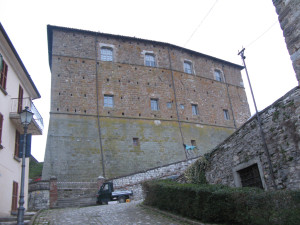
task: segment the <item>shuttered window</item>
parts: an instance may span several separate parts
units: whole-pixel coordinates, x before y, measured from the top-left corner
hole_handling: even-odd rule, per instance
[[[17,211],[17,207],[18,193],[18,183],[14,181],[13,184],[12,200],[11,210],[12,212],[16,212]]]
[[[2,142],[2,137],[3,123],[3,116],[0,112],[0,146]]]
[[[20,134],[16,129],[15,142],[15,151],[14,155],[15,157],[19,157],[19,152],[20,138]]]
[[[8,67],[4,60],[2,60],[2,67],[0,79],[0,85],[5,91],[6,89],[7,75]]]
[[[18,113],[21,113],[22,111],[23,97],[23,89],[20,85],[19,87],[19,91],[18,100]]]

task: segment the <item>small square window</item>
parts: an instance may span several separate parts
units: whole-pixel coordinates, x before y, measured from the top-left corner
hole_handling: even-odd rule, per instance
[[[192,104],[192,115],[198,115],[199,114],[198,111],[198,105],[194,104]]]
[[[190,74],[192,74],[192,63],[188,61],[184,61],[184,72]]]
[[[222,74],[221,71],[217,70],[214,71],[215,77],[215,79],[218,81],[223,82]]]
[[[182,104],[180,104],[180,108],[183,109],[184,109],[184,105]]]
[[[172,108],[172,102],[167,102],[167,108],[170,109]]]
[[[155,67],[156,66],[155,57],[153,54],[145,54],[145,65],[148,66]]]
[[[138,146],[139,144],[139,138],[133,138],[133,146]]]
[[[191,140],[191,144],[192,146],[196,146],[196,141],[195,140]]]
[[[114,106],[114,96],[112,95],[104,95],[104,107],[108,107],[113,108]]]
[[[113,52],[112,48],[106,47],[101,47],[101,61],[113,61]]]
[[[224,116],[225,120],[230,120],[230,116],[228,110],[224,109],[223,112],[224,112]]]
[[[158,99],[151,99],[151,110],[154,111],[158,111],[159,110],[158,103]]]

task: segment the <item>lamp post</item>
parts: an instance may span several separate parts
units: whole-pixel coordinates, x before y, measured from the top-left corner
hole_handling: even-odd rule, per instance
[[[21,188],[20,195],[18,212],[18,216],[17,225],[24,225],[24,213],[25,209],[23,205],[24,205],[24,190],[25,170],[25,160],[26,142],[26,138],[28,126],[31,122],[33,115],[34,114],[30,111],[29,110],[27,106],[26,106],[24,110],[20,113],[21,124],[23,125],[24,131],[24,140],[23,144],[22,161],[21,180]]]

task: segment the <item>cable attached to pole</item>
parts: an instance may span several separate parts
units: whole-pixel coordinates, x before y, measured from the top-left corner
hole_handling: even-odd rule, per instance
[[[273,171],[273,167],[271,161],[270,155],[268,147],[266,143],[265,136],[262,128],[261,119],[257,109],[256,103],[253,92],[247,69],[245,62],[245,58],[246,58],[244,55],[245,48],[242,49],[242,50],[238,52],[238,55],[240,55],[242,59],[247,77],[252,97],[253,102],[255,107],[258,124],[260,129],[260,133],[262,140],[264,148],[266,154],[269,167],[271,175],[272,182],[275,190],[277,190],[277,186],[275,180],[274,172]]]

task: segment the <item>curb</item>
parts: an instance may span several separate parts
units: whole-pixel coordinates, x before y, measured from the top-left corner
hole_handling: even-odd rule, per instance
[[[45,210],[46,209],[41,209],[37,211],[31,219],[29,223],[29,225],[33,225],[36,218],[41,212]]]
[[[144,205],[142,202],[141,204],[139,204],[140,207],[151,210],[152,211],[154,211],[158,213],[163,214],[167,216],[186,223],[194,225],[217,225],[215,224],[201,223],[201,222],[193,220],[179,216],[176,215],[172,213],[165,211],[163,211],[153,207]]]

